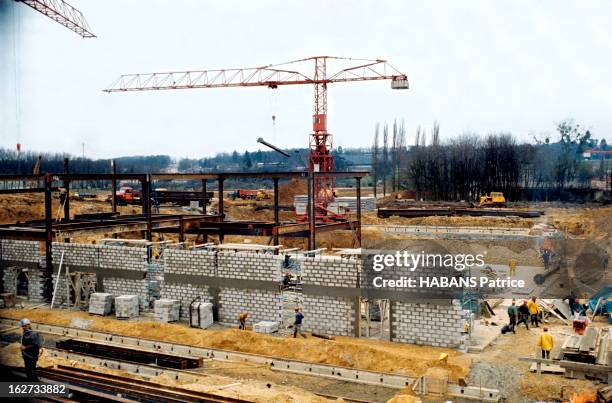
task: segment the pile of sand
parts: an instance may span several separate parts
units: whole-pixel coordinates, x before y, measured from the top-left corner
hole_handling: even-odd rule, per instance
[[[378,217],[376,212],[367,212],[363,214],[363,224],[380,225],[415,225],[430,226],[467,227],[489,227],[512,228],[531,228],[535,223],[534,219],[511,217],[480,217],[458,216],[446,216],[408,217],[402,217],[394,216],[386,218],[382,218]]]
[[[546,210],[547,222],[559,230],[574,236],[592,239],[609,239],[612,233],[612,206],[606,206],[604,207],[578,208],[551,208]]]
[[[286,358],[301,361],[333,365],[374,371],[399,373],[411,376],[419,376],[425,373],[429,368],[439,366],[438,359],[440,353],[447,353],[450,358],[446,367],[451,373],[453,379],[464,378],[468,372],[470,364],[469,359],[463,354],[451,349],[359,339],[344,337],[338,337],[332,341],[310,337],[305,339],[281,338],[253,332],[244,332],[236,329],[214,330],[193,329],[183,325],[141,321],[119,321],[110,318],[90,316],[81,312],[41,309],[28,312],[28,317],[35,322],[68,326],[76,316],[93,321],[89,330],[105,332],[162,341]],[[24,315],[22,311],[14,309],[0,310],[0,316],[19,319]]]
[[[596,388],[591,381],[564,378],[557,375],[543,374],[539,375],[530,372],[523,375],[520,381],[519,388],[521,393],[528,398],[541,401],[565,401],[570,400],[583,403],[592,402],[596,402]],[[587,398],[582,400],[578,400],[578,396]]]
[[[294,197],[297,195],[306,195],[308,191],[307,180],[294,178],[288,182],[279,186],[279,203],[282,205],[293,205],[294,201]]]

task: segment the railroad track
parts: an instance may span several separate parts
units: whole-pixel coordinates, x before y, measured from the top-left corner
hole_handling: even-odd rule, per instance
[[[40,375],[45,378],[89,388],[111,392],[126,398],[138,401],[142,400],[160,402],[195,402],[234,403],[249,402],[249,400],[221,396],[205,392],[193,391],[177,387],[167,386],[152,382],[130,378],[112,374],[105,374],[89,370],[60,365],[56,368],[40,370]]]
[[[79,395],[86,395],[108,401],[131,402],[171,403],[196,402],[227,403],[240,403],[253,401],[238,398],[222,396],[206,392],[194,391],[178,387],[162,385],[157,383],[111,374],[107,374],[89,370],[61,365],[54,368],[39,368],[37,372],[42,381],[67,384],[70,390]],[[71,401],[59,397],[47,399],[53,401]]]

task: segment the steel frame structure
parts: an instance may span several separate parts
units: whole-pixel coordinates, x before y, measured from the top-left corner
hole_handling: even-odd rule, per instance
[[[23,3],[74,32],[84,38],[95,38],[96,36],[92,32],[85,18],[81,12],[69,4],[62,0],[14,0]]]
[[[19,239],[40,241],[45,243],[44,294],[49,301],[52,295],[52,278],[53,270],[52,247],[55,238],[60,237],[66,243],[72,237],[84,234],[115,232],[140,231],[147,240],[152,240],[152,233],[178,233],[180,242],[184,241],[186,235],[202,235],[206,242],[209,235],[217,235],[221,244],[225,235],[270,236],[275,246],[279,244],[279,237],[297,237],[308,238],[308,250],[316,250],[316,233],[340,230],[350,230],[355,232],[357,241],[361,245],[361,180],[369,172],[328,172],[323,175],[356,179],[357,212],[354,220],[347,219],[331,223],[317,223],[312,190],[317,176],[324,174],[300,172],[236,173],[171,174],[167,173],[141,174],[115,174],[116,165],[113,163],[113,172],[102,174],[69,174],[68,160],[65,160],[64,173],[25,175],[0,175],[0,183],[12,182],[23,184],[17,189],[2,189],[3,194],[35,192],[44,194],[44,219],[0,225],[0,239]],[[122,216],[117,213],[116,201],[113,197],[111,212],[76,215],[71,219],[69,197],[64,205],[63,218],[54,222],[52,208],[52,192],[63,191],[69,196],[70,183],[74,181],[111,181],[111,188],[114,192],[117,181],[126,180],[140,181],[142,188],[142,213]],[[228,178],[249,178],[272,179],[274,188],[274,220],[270,222],[258,221],[225,221],[223,183]],[[152,214],[151,193],[155,180],[202,180],[203,215]],[[308,207],[308,223],[281,223],[279,216],[279,180],[293,178],[307,179],[309,192]],[[207,183],[210,179],[218,181],[219,213],[213,216],[206,213]],[[4,262],[0,258],[0,289]]]
[[[208,88],[247,87],[262,86],[275,89],[282,85],[300,85],[309,84],[314,86],[314,106],[312,120],[312,131],[309,138],[309,159],[308,166],[309,172],[323,174],[315,176],[313,193],[315,202],[315,216],[318,221],[328,222],[342,217],[329,212],[326,207],[334,198],[334,175],[325,175],[334,171],[332,135],[327,131],[327,94],[328,84],[346,82],[381,80],[391,80],[391,89],[408,89],[407,76],[399,71],[385,60],[358,59],[329,56],[316,56],[279,64],[248,68],[188,71],[122,75],[104,91],[109,93],[116,92]],[[340,62],[352,65],[334,71],[329,74],[329,62]]]

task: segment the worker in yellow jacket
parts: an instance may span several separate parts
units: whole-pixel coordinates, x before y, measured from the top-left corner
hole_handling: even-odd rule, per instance
[[[539,309],[538,305],[536,301],[536,297],[532,297],[528,304],[529,313],[530,313],[531,324],[535,326],[535,327],[539,327]]]
[[[548,331],[548,327],[544,325],[543,331],[540,335],[538,341],[538,346],[541,350],[541,354],[543,359],[550,359],[550,353],[552,350],[554,345],[554,341],[552,335]]]

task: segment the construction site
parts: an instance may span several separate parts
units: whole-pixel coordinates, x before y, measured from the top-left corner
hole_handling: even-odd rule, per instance
[[[419,126],[414,147],[406,147],[401,125],[393,123],[393,143],[387,158],[387,125],[384,129],[384,154],[378,157],[378,124],[374,145],[367,153],[368,164],[343,165],[328,131],[328,88],[373,80],[410,94],[409,75],[386,60],[317,56],[258,67],[120,75],[97,96],[121,98],[130,92],[233,88],[238,99],[243,87],[305,87],[314,91],[312,122],[304,151],[307,161],[278,141],[256,140],[272,156],[298,164],[261,162],[254,169],[246,151],[242,170],[230,165],[136,169],[113,157],[104,169],[83,168],[86,158],[65,154],[53,161],[40,155],[33,166],[26,166],[20,139],[16,146],[17,168],[8,170],[10,153],[0,167],[0,364],[4,397],[56,402],[518,402],[612,403],[612,276],[608,266],[612,245],[611,168],[607,164],[607,147],[596,145],[603,158],[585,186],[570,178],[560,186],[523,185],[517,178],[479,187],[475,179],[451,177],[450,182],[470,183],[470,190],[438,181],[422,158],[444,159],[435,127],[431,146],[421,142]],[[99,40],[79,10],[62,0],[18,0],[9,5],[23,10],[88,40]],[[26,381],[53,387],[40,394],[13,389]]]

